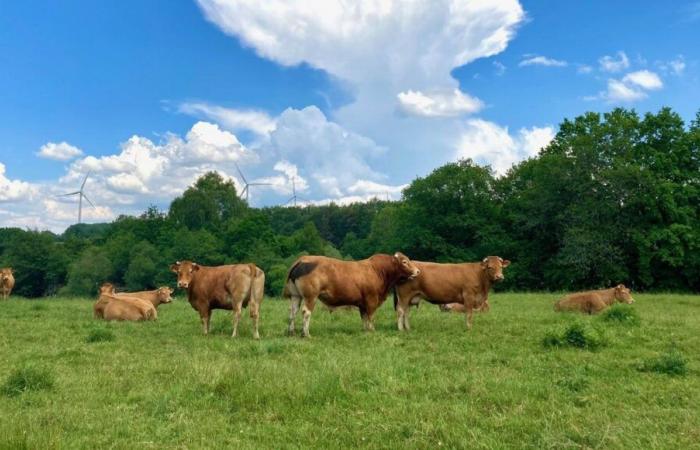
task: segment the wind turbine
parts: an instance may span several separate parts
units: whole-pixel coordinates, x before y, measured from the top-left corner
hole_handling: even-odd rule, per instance
[[[262,183],[258,182],[248,183],[241,170],[237,163],[234,162],[238,172],[244,184],[244,187],[240,194],[240,199],[245,195],[246,204],[247,202],[248,204],[250,187],[253,186],[257,186],[272,185],[272,183]]]
[[[290,204],[288,203],[293,202],[293,206],[296,207],[297,205],[297,199],[302,199],[303,201],[303,198],[297,196],[296,192],[295,181],[296,177],[292,177],[293,196],[285,203],[285,205]]]
[[[78,195],[79,197],[78,225],[82,222],[82,200],[85,199],[94,209],[95,207],[94,205],[84,193],[84,188],[87,180],[91,172],[88,172],[85,177],[83,181],[79,190],[74,192],[58,195],[60,197]]]

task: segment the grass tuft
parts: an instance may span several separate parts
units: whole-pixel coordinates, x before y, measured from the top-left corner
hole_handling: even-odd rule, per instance
[[[639,325],[640,321],[639,315],[636,309],[629,305],[621,304],[617,304],[606,310],[602,315],[602,319],[607,322],[615,322],[627,325]]]
[[[45,390],[51,390],[54,385],[54,377],[52,373],[46,370],[40,369],[33,367],[25,367],[16,370],[11,373],[0,390],[2,394],[8,397],[14,397],[26,392]]]
[[[642,372],[651,372],[670,375],[673,376],[683,376],[687,374],[688,370],[687,365],[687,361],[683,355],[676,349],[670,349],[665,353],[655,358],[646,359],[638,366],[638,370]]]
[[[86,344],[87,343],[110,342],[115,340],[115,336],[111,330],[104,328],[93,328],[88,334],[85,340]]]
[[[561,332],[553,331],[547,331],[542,341],[542,345],[546,348],[569,347],[592,350],[595,350],[605,345],[606,341],[602,333],[598,330],[586,325],[581,322],[574,322]]]

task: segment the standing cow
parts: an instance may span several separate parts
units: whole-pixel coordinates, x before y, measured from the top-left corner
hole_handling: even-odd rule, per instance
[[[242,308],[250,305],[250,315],[253,322],[253,339],[259,339],[258,325],[259,321],[259,310],[264,294],[265,273],[254,264],[240,264],[211,267],[203,266],[190,261],[179,261],[169,267],[177,276],[177,287],[187,290],[189,303],[200,315],[204,334],[208,335],[211,312],[215,309],[233,310],[232,317],[233,328],[232,337],[236,337]]]
[[[420,275],[413,279],[400,282],[396,287],[394,293],[394,302],[397,313],[398,330],[410,329],[409,320],[409,305],[417,298],[422,298],[433,304],[445,304],[458,303],[462,305],[465,313],[467,329],[471,329],[473,312],[487,305],[489,291],[492,285],[504,279],[503,269],[511,263],[497,256],[488,256],[480,262],[474,263],[444,264],[414,261],[415,266],[420,270]]]
[[[617,302],[630,304],[634,303],[634,299],[632,298],[630,289],[626,288],[622,283],[613,288],[575,293],[566,296],[554,304],[555,311],[577,311],[591,314],[595,314]]]
[[[2,299],[6,300],[8,299],[15,284],[15,281],[12,268],[7,267],[0,269],[0,295]]]
[[[374,330],[373,317],[376,310],[384,301],[388,292],[399,279],[416,277],[420,272],[406,256],[400,253],[393,255],[377,254],[367,259],[359,261],[345,261],[322,256],[302,256],[290,268],[285,284],[284,296],[291,299],[288,332],[293,335],[295,327],[295,318],[302,301],[303,324],[302,335],[309,338],[310,319],[317,298],[329,307],[352,306],[359,308],[365,330]]]

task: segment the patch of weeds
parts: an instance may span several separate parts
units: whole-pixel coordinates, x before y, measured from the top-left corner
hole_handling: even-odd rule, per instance
[[[33,367],[26,367],[14,370],[8,377],[0,390],[2,394],[8,397],[14,397],[26,392],[32,391],[51,390],[54,385],[54,377],[51,372]]]
[[[548,331],[545,335],[542,341],[542,345],[546,348],[561,347],[569,347],[592,350],[595,350],[605,345],[605,339],[601,331],[588,326],[580,322],[574,322],[561,332],[552,331]]]
[[[49,308],[47,306],[45,303],[41,302],[36,302],[32,304],[33,305],[29,308],[33,311],[43,311]]]
[[[663,354],[655,358],[646,359],[638,366],[638,370],[642,372],[651,372],[670,375],[673,376],[683,376],[687,374],[688,370],[687,365],[687,361],[683,355],[675,348],[672,348]]]
[[[111,330],[104,328],[93,328],[88,334],[85,340],[86,344],[87,343],[110,342],[115,340],[115,336]]]
[[[624,304],[616,304],[605,311],[602,315],[602,319],[607,322],[615,322],[627,325],[639,325],[640,319],[638,312],[634,307]]]
[[[589,386],[589,382],[587,378],[583,376],[575,375],[574,376],[563,378],[557,381],[556,384],[561,387],[573,393],[578,393],[583,391]]]

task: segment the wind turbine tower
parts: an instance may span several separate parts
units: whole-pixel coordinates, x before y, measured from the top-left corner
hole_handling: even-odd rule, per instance
[[[273,185],[270,183],[264,183],[256,182],[248,183],[240,168],[237,163],[234,163],[241,178],[244,184],[244,188],[241,192],[240,197],[241,198],[245,195],[246,204],[249,200],[250,186],[258,186]]]
[[[90,200],[85,194],[84,190],[86,182],[91,172],[88,172],[85,177],[81,185],[79,190],[74,192],[59,195],[59,197],[78,195],[79,197],[78,223],[78,224],[82,223],[82,202],[84,198],[93,208],[95,208],[94,204]]]

